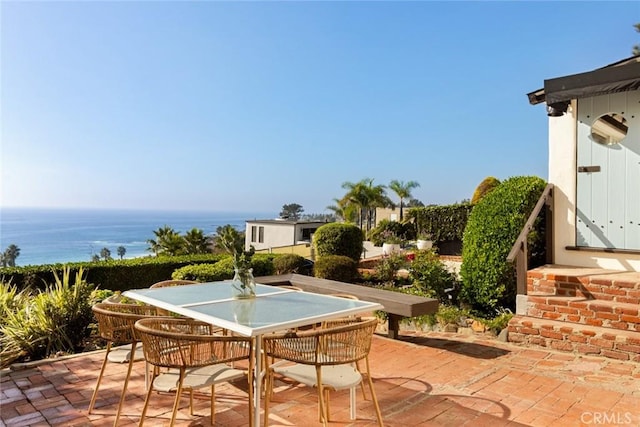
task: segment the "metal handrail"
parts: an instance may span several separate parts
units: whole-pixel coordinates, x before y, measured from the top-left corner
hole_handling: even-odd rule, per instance
[[[546,228],[545,244],[546,246],[546,263],[553,263],[553,221],[552,214],[554,185],[549,183],[546,186],[512,248],[507,257],[507,262],[516,262],[516,273],[517,295],[526,295],[527,291],[527,272],[528,268],[527,241],[527,236],[532,229],[536,220],[543,208],[545,208]]]

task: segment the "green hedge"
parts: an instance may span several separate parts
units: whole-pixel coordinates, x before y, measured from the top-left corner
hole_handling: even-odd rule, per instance
[[[469,304],[478,314],[494,316],[498,307],[515,308],[516,281],[514,265],[507,262],[506,258],[539,198],[546,184],[543,179],[534,176],[510,177],[479,201],[471,213],[464,235],[463,254],[463,262],[461,268],[461,274],[463,281],[460,298]],[[544,237],[543,222],[537,221],[534,231],[529,236],[533,256],[541,256],[539,248],[544,246]]]
[[[363,234],[359,227],[352,224],[340,223],[328,223],[318,228],[314,234],[314,244],[316,248],[318,258],[328,255],[340,255],[349,257],[356,261],[360,260],[363,249]]]
[[[296,273],[307,274],[307,271],[305,269],[307,265],[307,260],[303,257],[297,254],[282,254],[282,255],[274,259],[273,263],[275,272],[275,274],[281,274]]]
[[[358,262],[347,256],[339,255],[326,255],[316,260],[314,267],[314,273],[315,277],[332,280],[340,281],[349,283],[353,283],[358,274],[357,269]]]
[[[434,242],[437,247],[438,242],[463,240],[464,231],[471,211],[473,206],[467,203],[432,206],[412,208],[408,210],[406,217],[408,221],[412,221],[415,225],[417,234],[424,233],[430,233]]]
[[[85,272],[87,281],[96,285],[102,289],[110,289],[116,291],[123,291],[134,288],[145,288],[159,281],[170,279],[175,270],[186,265],[202,263],[215,263],[229,255],[215,254],[208,254],[204,255],[193,255],[170,257],[145,257],[130,259],[93,262],[85,262],[62,264],[50,264],[35,266],[0,268],[0,278],[5,282],[10,282],[19,289],[31,288],[44,290],[46,284],[55,282],[53,270],[60,274],[65,266],[69,267],[73,276],[82,267]]]
[[[200,282],[209,282],[230,279],[234,277],[234,267],[232,255],[228,255],[217,263],[211,264],[207,263],[190,265],[179,268],[172,275],[172,279],[189,280],[194,280]],[[279,255],[271,254],[257,254],[252,257],[251,264],[254,276],[266,276],[274,274],[274,260]]]

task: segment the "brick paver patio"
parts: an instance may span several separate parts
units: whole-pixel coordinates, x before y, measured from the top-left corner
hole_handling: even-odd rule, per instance
[[[378,336],[374,337],[371,360],[374,381],[386,426],[537,426],[640,425],[640,364],[522,347],[477,335],[462,335],[429,332],[404,335],[400,341]],[[1,374],[0,426],[112,426],[125,366],[109,365],[96,405],[96,414],[87,415],[87,408],[103,356],[102,351],[49,361],[17,370],[4,370]],[[276,390],[270,420],[271,426],[298,426],[317,425],[317,401],[314,390],[280,382]],[[216,426],[245,426],[248,422],[246,384],[239,383],[217,387]],[[349,421],[348,391],[331,393],[332,426],[376,426],[375,414],[370,400],[364,401],[359,390],[357,420]],[[137,372],[133,374],[120,425],[137,425],[144,398],[143,364],[139,362]],[[205,394],[196,399],[196,416],[189,416],[187,397],[183,399],[177,425],[184,426],[210,425],[209,402]],[[157,395],[153,396],[146,424],[150,426],[168,425],[173,395]]]

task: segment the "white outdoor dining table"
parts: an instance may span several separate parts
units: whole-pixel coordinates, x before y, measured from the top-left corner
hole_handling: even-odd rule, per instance
[[[260,406],[262,377],[261,356],[261,336],[265,334],[297,327],[346,316],[370,312],[384,308],[380,304],[359,300],[348,299],[258,284],[256,288],[256,299],[234,299],[230,280],[218,282],[149,289],[135,289],[124,292],[124,296],[227,329],[244,336],[255,337],[254,411],[252,416],[259,422],[252,425],[258,425],[260,420]]]

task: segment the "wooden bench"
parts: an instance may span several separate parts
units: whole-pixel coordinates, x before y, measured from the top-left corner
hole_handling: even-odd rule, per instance
[[[379,303],[384,306],[384,311],[388,313],[388,336],[394,339],[398,338],[400,320],[404,317],[413,317],[428,314],[433,314],[437,311],[439,302],[435,299],[359,285],[323,279],[297,274],[281,275],[256,277],[256,282],[269,285],[290,285],[298,287],[305,291],[323,294],[351,294],[363,300]]]

